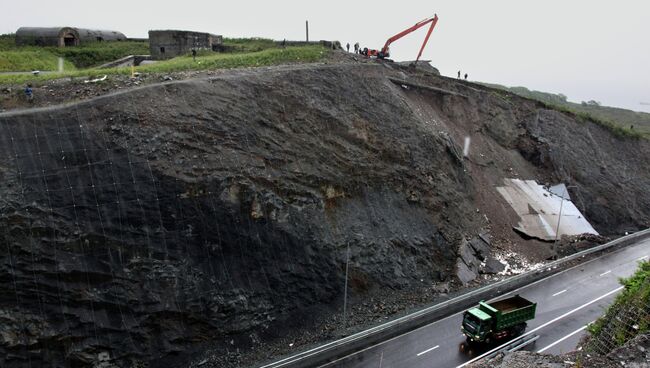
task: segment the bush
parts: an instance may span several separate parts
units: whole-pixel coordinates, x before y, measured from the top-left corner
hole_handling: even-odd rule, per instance
[[[588,350],[598,352],[598,347],[602,345],[607,346],[612,340],[618,347],[638,335],[649,331],[650,323],[650,262],[641,262],[637,271],[629,278],[619,280],[625,289],[617,296],[613,304],[609,307],[604,315],[588,327],[591,337],[587,345]],[[629,319],[633,319],[633,324],[625,321]]]

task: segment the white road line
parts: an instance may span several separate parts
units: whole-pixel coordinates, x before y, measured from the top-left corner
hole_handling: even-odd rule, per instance
[[[559,295],[567,291],[567,289],[565,289],[552,295],[554,297]]]
[[[565,317],[574,313],[577,311],[586,307],[623,289],[624,285],[618,288],[613,290],[574,309],[554,319],[543,324],[532,330],[525,333],[522,337],[529,335]],[[496,351],[500,349],[504,346],[510,342],[507,342],[503,344],[494,348],[493,349],[458,366],[455,368],[461,368],[478,360],[483,358],[483,357]]]
[[[417,356],[421,356],[422,355],[438,348],[439,348],[439,345],[437,345],[431,348],[421,352],[417,354]]]
[[[538,351],[537,352],[537,353],[541,353],[550,348],[554,346],[572,336],[582,331],[587,328],[589,324],[594,323],[592,322],[574,331],[558,340],[543,348]]]
[[[602,277],[603,276],[608,274],[612,272],[613,271],[609,270],[599,275],[600,276]]]

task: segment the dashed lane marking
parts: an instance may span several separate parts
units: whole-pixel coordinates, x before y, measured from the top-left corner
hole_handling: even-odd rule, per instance
[[[416,355],[419,356],[420,356],[436,349],[439,348],[439,345],[437,345],[431,348],[421,352]]]
[[[567,291],[567,289],[565,289],[552,295],[554,297],[559,295]]]

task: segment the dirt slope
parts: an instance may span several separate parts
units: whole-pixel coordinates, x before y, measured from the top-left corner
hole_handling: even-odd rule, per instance
[[[107,359],[120,367],[143,361],[157,367],[188,359],[192,351],[210,343],[216,353],[241,350],[314,325],[315,317],[335,314],[342,302],[347,247],[350,251],[350,285],[354,300],[365,300],[388,289],[396,297],[444,282],[455,285],[459,243],[489,230],[495,250],[514,250],[535,261],[550,255],[546,244],[521,239],[511,229],[517,218],[493,188],[506,176],[575,185],[570,195],[597,230],[607,236],[648,226],[650,215],[648,156],[649,142],[617,138],[603,128],[542,107],[529,100],[466,83],[383,64],[339,64],[227,72],[210,79],[198,79],[147,86],[62,107],[0,114],[0,256],[0,364],[7,367],[65,361],[72,366],[86,366]],[[462,158],[464,137],[471,136],[470,158]]]

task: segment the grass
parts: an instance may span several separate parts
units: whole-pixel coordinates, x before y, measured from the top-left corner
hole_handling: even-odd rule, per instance
[[[65,69],[70,70],[93,67],[130,55],[143,54],[149,54],[149,46],[147,42],[135,41],[94,42],[74,47],[59,47],[15,46],[15,35],[11,34],[0,35],[0,72],[41,70],[48,71],[58,70],[58,57],[63,57],[65,61]]]
[[[227,47],[231,47],[233,52],[255,52],[278,47],[274,40],[262,38],[223,38],[223,45]]]
[[[57,56],[61,56],[72,63],[78,68],[87,68],[96,66],[116,60],[129,55],[145,55],[149,54],[149,46],[148,42],[136,41],[115,41],[111,42],[95,42],[75,47],[65,47],[61,48],[55,47],[50,47],[44,48]]]
[[[199,55],[194,62],[191,56],[183,56],[153,64],[136,67],[135,71],[143,73],[166,73],[191,70],[226,69],[246,67],[256,67],[292,63],[307,63],[319,61],[327,55],[328,50],[321,46],[299,46],[301,47],[274,48],[261,51],[245,53],[210,53],[206,55]],[[43,74],[37,77],[28,74],[12,75],[0,75],[0,84],[18,84],[31,83],[35,85],[48,80],[71,77],[81,77],[92,78],[105,75],[130,75],[130,68],[114,68],[112,69],[92,69],[80,70],[58,74]]]
[[[49,71],[54,71],[58,70],[58,61],[59,57],[52,53],[46,50],[37,50],[19,51],[0,51],[0,72],[30,71],[34,70]],[[74,70],[76,69],[75,65],[65,59],[64,64],[64,70]]]
[[[607,310],[604,315],[587,328],[591,336],[591,341],[587,348],[594,346],[598,339],[612,339],[619,347],[637,335],[650,331],[650,262],[641,262],[637,271],[629,278],[619,280],[625,289],[617,296],[614,302]],[[629,316],[633,317],[634,324],[625,323],[616,323],[620,319],[624,319]],[[630,311],[641,310],[646,312],[645,316],[630,315]],[[611,331],[605,334],[606,329]]]
[[[246,53],[222,54],[215,54],[197,57],[196,62],[194,62],[191,56],[185,56],[179,57],[166,61],[144,66],[137,69],[146,72],[156,72],[160,73],[189,70],[226,69],[242,67],[250,67],[267,66],[295,62],[315,62],[324,57],[326,50],[320,46],[308,46],[304,47],[289,47],[285,49],[267,49],[262,51]]]

